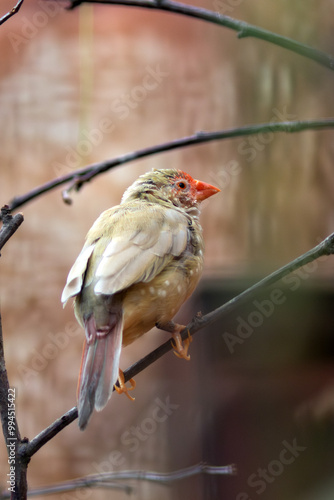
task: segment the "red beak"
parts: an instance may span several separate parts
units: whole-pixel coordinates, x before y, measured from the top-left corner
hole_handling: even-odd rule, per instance
[[[221,191],[220,190],[220,189],[214,186],[204,182],[197,180],[195,180],[196,198],[196,200],[200,202]]]

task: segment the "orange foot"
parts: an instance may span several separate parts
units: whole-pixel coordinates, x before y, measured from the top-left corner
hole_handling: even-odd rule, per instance
[[[182,358],[186,360],[190,360],[190,355],[188,354],[188,350],[191,342],[193,340],[188,329],[188,337],[186,340],[182,341],[182,336],[181,338],[180,331],[181,331],[186,327],[182,325],[176,325],[181,328],[177,330],[172,333],[172,338],[173,336],[174,343],[172,342],[173,347],[174,349],[174,353],[177,357]]]
[[[155,325],[160,329],[162,329],[171,333],[173,338],[172,345],[174,349],[174,354],[178,357],[186,360],[190,360],[190,356],[188,353],[189,346],[192,341],[192,338],[188,329],[188,338],[182,342],[182,338],[180,332],[184,330],[187,326],[177,324],[171,321],[165,324],[159,324]]]
[[[134,389],[136,385],[136,384],[135,380],[131,378],[129,381],[131,386],[130,388],[127,388],[125,382],[124,375],[121,369],[119,369],[119,376],[118,380],[119,386],[115,384],[114,387],[117,393],[120,394],[125,393],[125,395],[132,401],[136,400],[135,399],[135,398],[130,396],[128,392]]]

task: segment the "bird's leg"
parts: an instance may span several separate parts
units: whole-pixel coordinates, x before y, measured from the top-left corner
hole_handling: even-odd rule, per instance
[[[125,395],[132,401],[136,400],[134,399],[136,398],[129,396],[128,392],[134,389],[136,385],[136,384],[135,380],[131,378],[129,381],[131,385],[130,389],[126,387],[125,378],[124,380],[124,375],[121,369],[119,369],[119,375],[118,379],[119,387],[115,384],[114,386],[117,393],[120,394],[125,393]]]
[[[181,336],[180,333],[184,328],[184,326],[180,325],[182,330],[174,332],[173,331],[172,335],[174,342],[174,346],[173,344],[174,350],[174,354],[178,357],[186,360],[190,360],[190,356],[188,353],[189,346],[193,339],[192,338],[188,329],[188,338],[183,341]]]
[[[182,358],[186,360],[190,360],[190,356],[188,353],[189,346],[192,340],[189,330],[188,331],[188,338],[182,342],[182,338],[180,332],[184,330],[187,326],[177,324],[172,321],[163,324],[158,322],[156,325],[157,328],[170,332],[172,335],[173,340],[172,344],[174,349],[174,353],[177,357]]]

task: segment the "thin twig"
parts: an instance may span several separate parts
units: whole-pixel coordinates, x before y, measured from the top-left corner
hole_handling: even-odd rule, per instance
[[[193,335],[198,331],[211,324],[232,311],[250,299],[262,290],[270,286],[292,272],[324,255],[330,255],[334,254],[334,232],[315,247],[301,256],[271,274],[226,303],[213,311],[203,316],[199,314],[189,323],[181,333],[182,340],[185,340],[189,334]],[[74,407],[53,423],[27,444],[22,445],[22,453],[28,457],[30,457],[65,427],[75,420],[78,416],[77,408]],[[172,339],[166,340],[166,342],[124,371],[124,376],[126,382],[141,372],[165,354],[173,349]]]
[[[206,9],[168,0],[162,0],[158,1],[150,0],[70,0],[70,5],[67,9],[73,9],[84,3],[111,5],[118,5],[151,9],[170,12],[192,17],[231,29],[238,33],[238,38],[252,37],[260,39],[279,46],[293,52],[310,59],[334,71],[334,56],[292,39],[269,31],[242,21]]]
[[[11,215],[11,211],[8,205],[4,205],[1,209],[1,220],[4,222],[0,230],[0,251],[9,239],[16,231],[22,223],[24,219],[23,214],[19,213],[13,216]]]
[[[18,0],[17,4],[6,14],[0,18],[0,26],[19,11],[22,5],[24,0]]]
[[[294,133],[309,130],[322,130],[330,128],[334,128],[334,119],[320,119],[322,120],[299,121],[290,121],[278,123],[273,122],[256,125],[252,125],[225,130],[212,132],[199,132],[194,135],[149,147],[119,156],[113,159],[98,163],[93,164],[55,179],[35,188],[24,195],[16,197],[10,201],[9,206],[12,211],[36,198],[54,189],[66,184],[71,183],[69,188],[64,192],[68,203],[69,201],[69,191],[74,189],[79,190],[84,184],[99,175],[106,172],[115,167],[153,155],[185,147],[207,143],[212,141],[221,140],[268,132],[276,132]]]

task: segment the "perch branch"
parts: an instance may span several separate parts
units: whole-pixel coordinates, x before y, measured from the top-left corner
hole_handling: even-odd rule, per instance
[[[309,130],[322,130],[330,128],[334,128],[334,119],[324,119],[320,120],[300,121],[292,121],[277,123],[274,122],[256,125],[251,125],[232,129],[213,132],[199,132],[190,136],[131,152],[103,162],[93,164],[55,179],[35,188],[24,195],[16,197],[10,201],[9,206],[11,211],[50,191],[63,185],[71,183],[69,187],[65,192],[65,196],[68,201],[69,191],[74,189],[78,190],[87,182],[99,175],[108,171],[113,168],[142,158],[185,147],[203,144],[213,141],[252,135],[269,132],[277,132],[294,133]]]
[[[18,0],[17,4],[6,14],[0,18],[0,26],[19,11],[22,5],[24,0]]]
[[[197,314],[181,333],[183,341],[188,337],[189,332],[192,336],[201,329],[210,325],[215,321],[234,310],[257,294],[260,291],[270,286],[274,283],[290,273],[322,256],[334,254],[334,232],[315,247],[304,254],[263,279],[223,305],[204,316]],[[29,458],[53,437],[65,427],[75,420],[78,416],[77,408],[74,407],[53,423],[32,440],[28,443],[23,444],[21,452]],[[166,340],[166,342],[124,371],[125,382],[141,372],[173,348],[172,339]]]
[[[219,25],[238,32],[238,38],[253,37],[274,44],[312,60],[334,71],[334,56],[292,39],[269,31],[251,24],[223,15],[219,13],[219,1],[214,2],[217,6],[217,12],[169,0],[75,0],[71,0],[68,9],[72,9],[84,3],[110,5],[119,5],[133,7],[145,8],[179,14]]]

